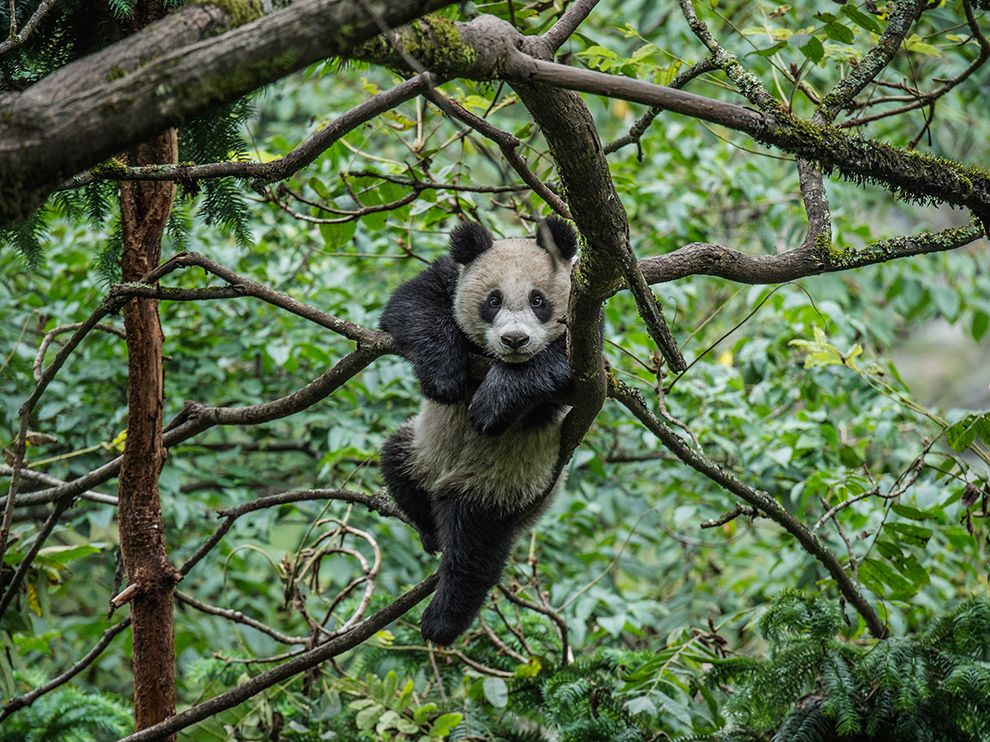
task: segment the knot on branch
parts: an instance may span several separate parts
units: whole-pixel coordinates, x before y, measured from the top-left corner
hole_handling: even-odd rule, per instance
[[[110,599],[111,613],[118,608],[146,594],[160,595],[174,590],[175,586],[183,577],[182,573],[167,560],[152,567],[148,566],[142,566],[137,568],[131,582],[119,593]]]

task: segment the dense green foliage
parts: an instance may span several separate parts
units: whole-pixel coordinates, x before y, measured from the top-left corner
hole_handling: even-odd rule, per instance
[[[192,729],[193,737],[291,740],[360,739],[650,740],[677,737],[751,739],[987,739],[990,647],[987,564],[990,277],[985,240],[965,249],[768,288],[697,276],[657,287],[691,368],[675,380],[662,367],[628,295],[607,302],[605,352],[612,371],[684,424],[711,457],[782,503],[844,560],[892,628],[893,640],[872,642],[819,563],[770,521],[743,516],[699,530],[737,504],[727,492],[677,461],[621,407],[609,401],[569,466],[567,486],[531,536],[519,544],[502,581],[508,594],[559,615],[564,627],[499,592],[455,652],[430,652],[418,635],[418,609],[336,663],[281,685]],[[233,179],[182,185],[163,254],[188,249],[339,317],[373,328],[390,291],[444,251],[447,231],[462,217],[479,219],[504,236],[525,233],[546,207],[530,192],[484,193],[424,188],[414,202],[372,213],[354,213],[401,199],[410,187],[377,177],[488,186],[519,184],[494,147],[421,102],[410,102],[349,134],[302,173],[260,195]],[[287,489],[341,488],[375,494],[382,488],[376,457],[386,436],[416,409],[419,391],[405,362],[384,356],[326,400],[299,414],[254,428],[217,428],[170,451],[161,478],[169,550],[176,565],[191,556],[217,527],[216,511]],[[338,520],[371,535],[383,559],[369,613],[436,568],[410,528],[341,502],[305,501],[243,516],[178,588],[207,603],[237,610],[292,637],[309,637],[314,621],[336,629],[360,607],[364,585],[334,600],[362,572],[358,557],[325,549],[340,545],[373,561],[371,542],[338,532]],[[718,242],[752,254],[770,254],[799,245],[805,230],[794,162],[721,128],[662,114],[640,143],[609,156],[639,258],[665,253],[692,241]],[[84,319],[100,302],[113,278],[119,239],[112,182],[54,196],[33,218],[2,234],[0,262],[0,444],[9,448],[41,338],[53,328]],[[162,303],[168,421],[187,399],[236,407],[273,399],[299,389],[348,352],[354,344],[267,304],[247,299]],[[24,591],[0,621],[0,699],[22,694],[82,657],[120,616],[106,619],[107,601],[115,592],[117,536],[112,507],[82,499],[69,510],[36,561]],[[310,131],[398,79],[385,70],[327,62],[182,130],[182,161],[270,160],[288,153]],[[94,332],[63,368],[33,415],[29,470],[67,481],[116,457],[126,425],[124,343],[112,333]],[[808,66],[807,84],[825,90],[869,44],[876,19],[860,4],[822,3],[774,14],[777,3],[720,4],[705,17],[766,84],[792,88],[777,72],[791,64]],[[702,51],[671,3],[607,1],[565,48],[588,66],[666,83]],[[188,706],[241,682],[296,646],[180,602],[175,610],[180,706]],[[5,722],[0,739],[68,739],[52,725],[70,722],[78,735],[124,733],[130,691],[127,631],[85,673]],[[968,221],[961,213],[893,203],[878,189],[830,182],[837,247]],[[946,97],[921,149],[970,162],[990,159],[990,106],[973,80]],[[959,2],[930,11],[887,75],[906,84],[964,66],[975,54],[959,35]],[[523,139],[526,159],[543,180],[555,179],[544,142],[509,89],[458,81],[443,88],[467,108]],[[588,98],[605,142],[627,132],[639,112],[625,103]],[[45,505],[17,508],[16,541],[2,568],[17,566],[48,512]],[[919,114],[877,121],[866,132],[905,146],[925,122]],[[515,7],[514,22],[537,33],[554,14]],[[189,288],[220,283],[193,269],[170,276],[165,283]],[[714,74],[692,83],[693,91],[734,100]],[[19,83],[0,65],[0,91]],[[810,114],[809,101],[795,94],[796,112]],[[509,17],[501,1],[479,7]]]

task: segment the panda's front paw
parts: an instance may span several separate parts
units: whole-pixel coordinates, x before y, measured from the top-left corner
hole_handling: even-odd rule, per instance
[[[450,369],[443,371],[436,369],[425,369],[417,373],[423,395],[430,400],[444,404],[452,404],[464,400],[467,380],[467,375],[464,369]]]
[[[512,416],[499,404],[500,398],[492,394],[487,394],[483,386],[475,394],[469,406],[468,413],[471,424],[478,432],[490,436],[498,436],[505,432],[513,422]]]

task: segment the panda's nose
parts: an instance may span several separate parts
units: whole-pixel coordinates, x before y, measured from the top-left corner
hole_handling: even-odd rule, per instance
[[[501,342],[505,345],[513,349],[518,349],[526,345],[530,340],[529,336],[521,332],[512,332],[501,335]]]

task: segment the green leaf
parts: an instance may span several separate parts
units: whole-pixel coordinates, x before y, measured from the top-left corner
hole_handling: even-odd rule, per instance
[[[767,57],[771,56],[787,46],[787,41],[780,41],[767,48],[758,50],[757,50],[746,55],[749,56],[755,55],[762,57]]]
[[[970,332],[974,340],[979,341],[983,338],[990,326],[990,314],[981,310],[974,311]]]
[[[945,435],[948,445],[957,452],[961,452],[970,447],[978,437],[982,439],[984,443],[990,444],[990,413],[968,415],[945,429]]]
[[[39,559],[50,564],[65,565],[74,560],[93,554],[98,553],[104,548],[105,544],[99,543],[94,543],[90,544],[83,544],[71,546],[51,546],[45,547],[39,550],[38,555]]]
[[[447,713],[437,718],[433,723],[428,732],[431,737],[446,737],[451,731],[451,730],[458,725],[464,716],[460,713]]]
[[[894,522],[886,525],[885,530],[894,532],[899,535],[901,541],[922,547],[926,545],[932,534],[932,529],[907,523]]]
[[[941,58],[942,54],[940,50],[934,46],[926,42],[918,34],[913,34],[904,41],[905,48],[913,52],[937,58]]]
[[[350,244],[350,242],[354,235],[357,227],[357,220],[338,224],[320,224],[319,229],[325,243],[326,248],[331,251],[335,251]]]
[[[429,702],[415,709],[413,713],[413,718],[416,723],[422,725],[428,720],[430,716],[438,710],[437,703]]]
[[[842,13],[848,17],[850,21],[867,31],[878,34],[882,32],[882,28],[879,22],[873,17],[861,11],[851,3],[845,3],[841,9]]]
[[[805,44],[799,46],[799,50],[814,64],[818,64],[824,57],[825,52],[824,47],[819,39],[814,36],[810,36]]]
[[[846,44],[851,44],[854,40],[855,36],[850,29],[841,23],[837,22],[833,22],[825,25],[824,30],[826,35],[831,39],[838,42]]]
[[[366,731],[370,731],[376,724],[378,719],[384,710],[384,707],[377,703],[373,703],[373,705],[369,706],[358,713],[355,718],[355,722],[359,729]]]
[[[499,709],[504,708],[508,702],[508,686],[502,678],[496,677],[486,677],[483,684],[483,689],[485,697],[492,706]]]

